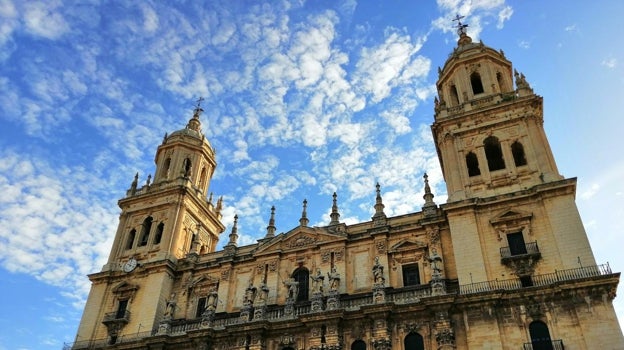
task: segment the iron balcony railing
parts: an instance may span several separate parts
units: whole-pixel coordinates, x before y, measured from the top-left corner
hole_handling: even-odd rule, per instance
[[[532,286],[543,286],[561,282],[594,277],[612,274],[609,264],[602,264],[571,269],[555,271],[554,273],[531,276],[532,282]],[[500,290],[514,290],[524,288],[520,279],[510,279],[506,280],[497,280],[473,283],[459,286],[460,294],[468,294]]]
[[[123,313],[119,313],[118,311],[105,314],[103,321],[105,323],[109,322],[122,321],[128,322],[130,318],[130,311],[126,309]]]
[[[523,350],[565,350],[564,345],[562,340],[547,340],[545,341],[534,341],[530,343],[525,343],[523,346]]]
[[[501,259],[505,259],[519,256],[534,255],[541,255],[538,247],[537,242],[530,242],[525,244],[524,243],[524,247],[521,246],[518,248],[511,249],[509,246],[500,248]]]

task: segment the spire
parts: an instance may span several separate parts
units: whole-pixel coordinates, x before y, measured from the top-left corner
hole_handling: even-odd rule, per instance
[[[234,218],[234,222],[232,227],[231,232],[229,235],[229,241],[227,245],[230,246],[237,246],[237,238],[238,240],[237,227],[238,215],[235,215]]]
[[[275,206],[272,206],[271,209],[271,213],[269,221],[269,225],[267,227],[267,233],[265,237],[266,238],[270,238],[274,237],[276,229],[275,224]]]
[[[196,107],[195,107],[193,116],[189,121],[186,127],[188,129],[195,130],[193,131],[201,132],[201,123],[199,117],[204,110],[203,110],[200,105],[203,100],[204,100],[201,96],[197,101]]]
[[[333,198],[332,213],[330,214],[331,220],[329,224],[331,226],[340,224],[339,219],[340,215],[338,212],[337,199],[337,195],[335,191],[333,194]]]
[[[300,222],[300,226],[305,227],[308,225],[309,221],[307,217],[307,201],[305,198],[303,201],[303,206],[302,215],[299,221]]]
[[[136,192],[138,184],[138,180],[139,174],[138,171],[135,175],[133,180],[131,184],[130,191],[130,192],[133,196]]]
[[[467,35],[467,29],[468,25],[461,22],[461,19],[465,18],[465,16],[461,16],[457,14],[453,21],[457,21],[456,27],[457,31],[457,33],[459,36],[458,45],[460,46],[472,43],[472,39],[471,37]]]
[[[386,216],[383,210],[385,207],[383,203],[382,202],[382,198],[380,192],[380,185],[377,181],[376,188],[376,203],[374,207],[375,209],[375,213],[372,218],[374,220],[380,218],[386,218]]]
[[[218,198],[217,202],[216,209],[215,208],[217,214],[221,212],[223,203],[222,204],[223,200],[223,198],[222,196]]]
[[[425,203],[422,208],[425,217],[431,216],[435,216],[437,212],[437,206],[433,200],[434,196],[432,192],[429,184],[427,172],[423,175],[425,187],[425,193],[423,196]]]

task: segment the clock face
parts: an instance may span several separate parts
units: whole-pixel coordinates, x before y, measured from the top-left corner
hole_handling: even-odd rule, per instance
[[[123,266],[123,271],[126,272],[130,272],[136,268],[137,264],[137,260],[133,257],[132,256]]]

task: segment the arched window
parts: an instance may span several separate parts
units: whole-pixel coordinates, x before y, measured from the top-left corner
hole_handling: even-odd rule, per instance
[[[169,175],[170,164],[171,162],[171,158],[167,158],[164,162],[163,167],[161,171],[161,178],[166,179],[164,180],[168,179]]]
[[[144,221],[142,225],[141,236],[139,243],[139,246],[145,246],[147,245],[149,236],[151,229],[153,218],[149,215]]]
[[[468,174],[470,177],[475,176],[481,175],[480,171],[477,157],[475,153],[471,152],[469,152],[466,156],[466,165],[468,170]]]
[[[200,176],[199,188],[201,191],[205,191],[207,172],[205,167],[203,167]]]
[[[322,325],[321,328],[321,343],[324,344],[326,343],[326,334],[327,330],[326,325]]]
[[[137,230],[133,229],[129,232],[128,237],[126,243],[126,247],[125,247],[127,250],[132,248],[133,246],[136,235],[136,231]]]
[[[351,346],[351,350],[366,350],[366,344],[364,341],[360,340],[357,340],[353,342]]]
[[[490,171],[500,170],[505,168],[505,165],[502,152],[501,146],[497,137],[490,136],[484,140],[484,147],[486,156],[488,163],[488,167]]]
[[[548,327],[544,322],[540,321],[533,321],[529,326],[529,331],[531,339],[532,349],[535,350],[554,350]]]
[[[190,159],[191,158],[185,158],[184,162],[183,163],[183,176],[186,177],[190,177],[192,168],[192,163]]]
[[[523,146],[520,142],[516,141],[511,145],[512,154],[514,159],[515,166],[517,167],[526,165],[527,163]]]
[[[423,337],[419,334],[415,332],[411,332],[405,337],[404,342],[404,349],[407,350],[424,350],[424,341]]]
[[[455,85],[451,85],[450,88],[450,101],[452,106],[460,105],[459,104],[458,92]]]
[[[164,223],[161,222],[157,227],[154,238],[154,242],[153,242],[155,245],[160,243],[162,238],[162,236],[164,229]]]
[[[497,72],[496,75],[496,77],[498,85],[500,92],[504,92],[506,91],[506,87],[504,85],[503,77],[501,72]]]
[[[484,90],[480,74],[477,72],[473,72],[470,77],[471,84],[474,96],[475,95],[480,94],[484,92]]]
[[[292,277],[295,281],[299,282],[298,289],[298,293],[296,301],[298,302],[303,301],[308,301],[309,277],[309,272],[305,267],[300,267],[293,272]]]
[[[245,341],[245,350],[249,350],[250,348],[251,342],[252,340],[250,335],[247,335]]]

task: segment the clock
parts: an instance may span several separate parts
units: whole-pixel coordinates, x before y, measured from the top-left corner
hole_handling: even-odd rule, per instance
[[[136,268],[138,264],[137,260],[133,257],[131,257],[123,266],[122,268],[124,272],[128,273],[132,271]]]

